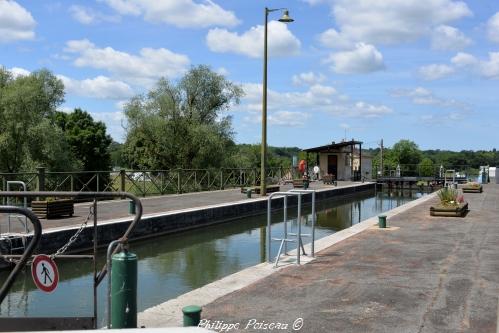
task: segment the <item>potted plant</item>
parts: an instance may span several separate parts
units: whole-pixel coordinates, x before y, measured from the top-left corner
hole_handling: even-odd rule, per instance
[[[73,216],[74,212],[74,199],[69,199],[46,198],[46,200],[32,201],[31,204],[32,210],[37,217],[49,219],[52,218],[64,216]]]
[[[464,217],[468,209],[468,203],[464,201],[463,195],[459,195],[457,190],[452,188],[447,187],[442,189],[438,192],[438,196],[440,200],[439,204],[435,206],[430,207],[430,215],[433,216],[456,217]]]
[[[482,185],[476,182],[468,182],[462,188],[464,193],[480,193],[484,190],[483,189]]]

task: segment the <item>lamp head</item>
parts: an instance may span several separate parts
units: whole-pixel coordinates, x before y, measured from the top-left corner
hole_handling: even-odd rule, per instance
[[[283,16],[277,21],[285,23],[290,23],[294,21],[294,19],[293,19],[289,16],[289,12],[288,10],[284,10]]]

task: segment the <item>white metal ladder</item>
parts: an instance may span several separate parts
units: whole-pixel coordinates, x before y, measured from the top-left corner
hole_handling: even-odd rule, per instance
[[[300,265],[300,258],[301,254],[306,255],[302,237],[311,237],[311,256],[315,256],[315,223],[316,219],[315,200],[315,190],[291,190],[287,192],[275,192],[270,195],[268,199],[267,224],[267,262],[272,263],[271,255],[272,241],[276,241],[280,242],[278,253],[275,259],[274,267],[276,268],[283,253],[287,256],[287,243],[297,243],[296,256],[296,263]],[[284,203],[283,208],[284,235],[283,238],[273,238],[271,234],[271,202],[273,197],[278,195],[283,196]],[[312,194],[312,230],[310,234],[301,234],[302,210],[302,196],[307,194]],[[297,197],[297,203],[298,207],[297,212],[297,233],[292,233],[288,232],[288,216],[287,212],[288,204],[287,196],[292,196]],[[287,236],[293,236],[291,238]]]

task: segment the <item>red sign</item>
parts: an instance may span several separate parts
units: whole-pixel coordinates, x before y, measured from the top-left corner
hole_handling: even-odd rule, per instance
[[[31,266],[31,270],[33,279],[36,286],[41,290],[48,293],[53,292],[56,288],[58,284],[59,280],[59,276],[57,267],[54,261],[48,256],[43,254],[35,256]]]

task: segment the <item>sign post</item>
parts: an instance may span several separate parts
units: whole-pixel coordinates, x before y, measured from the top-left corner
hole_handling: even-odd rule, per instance
[[[57,287],[59,280],[59,275],[57,267],[53,259],[46,255],[41,254],[36,256],[33,261],[31,266],[31,270],[34,283],[40,290],[44,292],[49,293],[53,292]]]

